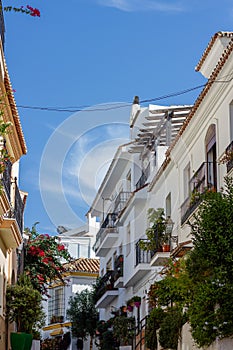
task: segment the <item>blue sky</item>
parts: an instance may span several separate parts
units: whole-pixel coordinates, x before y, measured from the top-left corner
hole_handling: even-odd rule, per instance
[[[38,229],[42,232],[55,233],[58,225],[73,227],[81,225],[105,171],[118,144],[127,141],[129,134],[127,125],[129,118],[130,104],[136,94],[143,100],[166,95],[204,84],[205,80],[200,73],[195,72],[195,67],[212,36],[218,31],[231,31],[233,20],[233,5],[231,0],[218,1],[214,0],[173,1],[139,0],[51,0],[43,1],[35,0],[25,3],[21,0],[20,4],[38,7],[41,11],[41,19],[13,13],[5,13],[6,34],[5,54],[13,88],[16,90],[15,96],[18,106],[38,107],[76,107],[89,106],[89,111],[77,113],[40,110],[18,107],[29,153],[21,159],[20,187],[29,193],[25,214],[25,226],[32,226],[34,222],[39,221]],[[201,90],[196,90],[191,93],[161,100],[157,102],[163,105],[180,104],[192,104]],[[97,112],[90,109],[108,108],[110,103],[121,103],[123,108]],[[3,5],[20,3],[13,0],[4,0]]]

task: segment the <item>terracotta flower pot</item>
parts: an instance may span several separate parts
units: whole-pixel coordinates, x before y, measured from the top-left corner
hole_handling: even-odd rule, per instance
[[[163,244],[162,248],[163,252],[170,252],[170,245],[168,244]]]

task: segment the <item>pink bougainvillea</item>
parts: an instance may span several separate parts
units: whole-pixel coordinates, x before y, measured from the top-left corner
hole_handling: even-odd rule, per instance
[[[55,236],[51,236],[47,234],[41,234],[37,233],[34,225],[31,231],[28,230],[29,239],[27,243],[25,248],[26,252],[25,257],[25,264],[24,268],[27,275],[30,276],[31,281],[35,289],[39,290],[43,294],[47,294],[47,287],[50,281],[53,281],[59,279],[62,283],[66,283],[63,278],[65,270],[63,266],[64,262],[69,262],[71,258],[67,250],[64,245],[60,243],[59,237]]]

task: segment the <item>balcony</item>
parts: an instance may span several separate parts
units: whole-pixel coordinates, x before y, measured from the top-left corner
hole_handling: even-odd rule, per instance
[[[127,191],[121,191],[117,196],[114,202],[114,212],[118,214],[123,210],[129,198],[130,198],[131,192]]]
[[[233,167],[233,140],[228,146],[225,151],[226,156],[228,156],[226,164],[227,170],[227,172],[228,174]]]
[[[95,308],[104,308],[108,306],[112,301],[114,299],[118,296],[118,291],[114,286],[114,271],[110,270],[112,271],[107,271],[105,275],[101,278],[100,282],[99,287],[96,292],[96,297],[97,301],[95,306],[97,307]]]
[[[170,248],[169,251],[163,251],[159,250],[155,252],[151,259],[150,266],[164,266],[169,258],[170,258]]]
[[[2,206],[1,211],[0,233],[5,245],[8,249],[13,248],[17,248],[22,241],[23,221],[23,216],[24,204],[21,197],[18,187],[16,183],[16,180],[12,183],[8,172],[10,168],[7,168],[4,173],[2,179],[3,188],[4,188],[0,197]],[[12,191],[15,197],[10,198],[10,189],[12,185]],[[14,199],[14,207],[11,207],[10,200]],[[3,208],[3,204],[5,205]],[[2,210],[5,209],[5,211]]]
[[[115,213],[108,213],[106,217],[101,226],[96,236],[96,241],[93,247],[94,250],[97,256],[104,257],[111,247],[113,247],[118,237],[118,229],[116,226],[117,214]]]
[[[132,272],[130,278],[126,281],[125,285],[126,287],[131,286],[133,286],[142,279],[145,275],[147,273],[151,271],[151,267],[150,263],[151,261],[151,257],[153,253],[150,251],[143,250],[140,245],[141,245],[141,241],[145,242],[148,240],[142,239],[141,239],[136,243],[135,248],[135,266],[133,270],[132,268]]]
[[[149,178],[150,172],[150,163],[144,171],[142,171],[142,173],[138,181],[135,186],[136,187],[136,191],[137,190],[143,187],[146,183],[148,178]]]
[[[15,218],[14,211],[15,210],[11,209],[1,217],[0,232],[1,237],[7,249],[13,248],[17,248],[20,244],[22,241],[22,234]]]
[[[207,191],[211,190],[216,191],[217,186],[216,173],[216,162],[203,162],[199,169],[191,179],[189,183],[189,188],[192,189],[190,197],[186,198],[186,199],[181,206],[181,225],[183,225],[193,213],[199,205],[202,199],[202,195]]]
[[[10,200],[11,182],[11,171],[12,165],[10,161],[6,161],[6,167],[4,172],[2,175],[1,180],[1,184],[3,189],[0,198],[0,215],[4,214],[5,213],[10,210]]]
[[[115,288],[119,288],[123,287],[123,269],[124,259],[123,255],[119,255],[116,259],[114,263],[114,272],[113,270],[114,286]]]

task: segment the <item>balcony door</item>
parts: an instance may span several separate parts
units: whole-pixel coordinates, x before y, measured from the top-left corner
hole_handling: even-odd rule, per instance
[[[210,189],[215,188],[213,189],[217,189],[217,172],[216,151],[216,129],[215,125],[212,124],[209,128],[207,132],[205,140],[206,151],[207,171],[207,175],[206,173],[207,179],[207,187]]]

